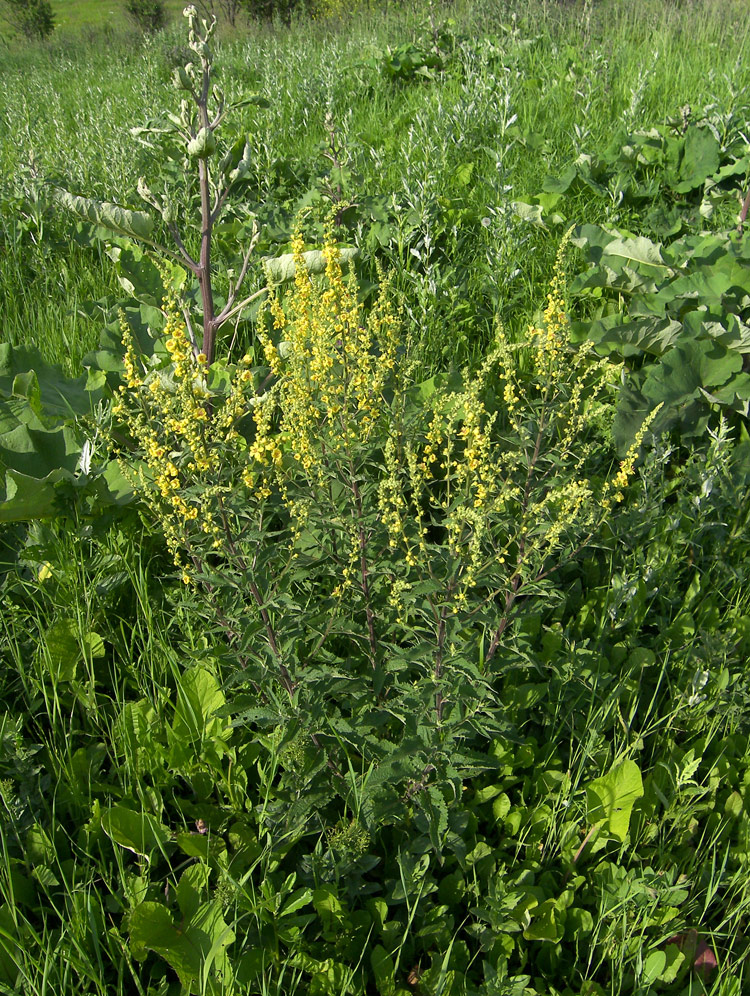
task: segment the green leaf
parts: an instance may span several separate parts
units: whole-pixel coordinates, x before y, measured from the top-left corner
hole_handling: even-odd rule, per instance
[[[46,477],[38,478],[23,474],[11,469],[6,469],[3,477],[2,455],[0,452],[0,522],[20,522],[49,517],[57,513],[57,485],[62,481],[73,481],[73,474],[63,469],[52,470]]]
[[[714,340],[688,340],[677,344],[663,356],[659,364],[651,368],[643,384],[642,394],[652,402],[652,407],[660,403],[676,408],[699,396],[700,388],[711,390],[722,386],[735,374],[741,371],[743,362],[741,354],[733,350],[728,350]]]
[[[475,165],[474,162],[466,162],[457,166],[453,174],[453,180],[455,184],[461,187],[466,187],[471,181]]]
[[[634,439],[644,420],[653,407],[652,403],[644,397],[634,380],[629,379],[621,386],[612,431],[616,449],[619,456],[624,456]],[[661,413],[651,427],[657,432],[660,427]]]
[[[73,214],[84,220],[107,229],[115,234],[127,236],[142,240],[150,240],[154,227],[153,219],[146,212],[130,210],[109,202],[100,201],[75,195],[61,188],[51,188],[54,200]]]
[[[637,319],[632,321],[622,321],[621,316],[612,316],[613,320],[604,319],[593,323],[590,332],[590,338],[609,347],[619,347],[619,353],[625,345],[659,357],[679,342],[683,329],[681,322],[667,318],[663,319],[654,317]]]
[[[708,127],[689,126],[684,141],[684,150],[679,172],[679,182],[674,188],[677,193],[685,193],[702,185],[706,179],[719,169],[720,145],[713,133]]]
[[[347,920],[344,908],[336,893],[335,887],[330,886],[321,886],[312,893],[312,901],[316,911],[322,922],[324,934],[334,935],[343,928]]]
[[[22,950],[28,948],[28,940],[19,935],[16,925],[16,917],[8,904],[4,903],[0,908],[0,982],[10,987],[12,991],[21,991],[15,986],[18,980],[19,968],[25,961]]]
[[[23,397],[29,402],[36,413],[41,409],[44,415],[66,417],[90,414],[99,396],[87,390],[87,377],[69,378],[60,367],[47,362],[36,348],[1,343],[0,348],[0,400],[14,397]]]
[[[274,258],[265,258],[264,263],[270,280],[276,284],[285,282],[294,278],[296,270],[294,255],[290,253]],[[308,272],[312,274],[322,273],[325,269],[326,262],[321,250],[310,250],[302,254]],[[342,265],[350,262],[357,254],[357,248],[340,248],[339,253],[339,258]]]
[[[661,983],[670,984],[674,982],[679,974],[686,960],[685,955],[676,944],[668,944],[665,951],[666,957],[666,963],[659,976]]]
[[[512,202],[511,206],[514,212],[521,220],[525,221],[545,230],[547,229],[543,216],[543,207],[539,204],[533,204],[518,200]]]
[[[556,944],[562,939],[564,931],[562,926],[557,920],[558,911],[554,899],[547,899],[533,911],[531,923],[523,931],[524,939],[531,940],[549,941]]]
[[[374,975],[378,993],[382,996],[393,996],[396,987],[395,982],[395,965],[393,959],[383,946],[377,944],[371,952],[370,960]]]
[[[222,733],[230,726],[225,718],[215,717],[215,713],[225,705],[226,699],[215,676],[207,668],[197,667],[188,670],[183,673],[178,687],[177,702],[172,728],[173,739],[180,744],[191,744]]]
[[[115,805],[102,812],[101,821],[102,829],[115,843],[136,854],[149,858],[154,850],[162,851],[171,836],[169,830],[150,814],[144,811],[136,812],[122,805]]]
[[[667,956],[665,952],[661,950],[657,950],[649,953],[644,963],[640,981],[645,985],[651,985],[659,979],[666,967],[667,961]]]
[[[600,825],[607,834],[623,843],[627,837],[633,805],[643,794],[643,783],[639,767],[632,760],[625,760],[611,769],[608,774],[595,780],[586,787],[588,819],[591,824]]]
[[[82,651],[75,627],[69,619],[62,619],[55,622],[46,632],[44,642],[40,647],[37,655],[47,666],[54,681],[71,681],[75,679],[78,666],[82,658]]]
[[[616,258],[631,266],[654,268],[666,274],[670,273],[671,269],[665,262],[661,252],[661,245],[643,237],[634,238],[613,238],[605,247],[604,251],[606,256],[610,258]]]
[[[115,263],[117,278],[128,295],[152,307],[161,307],[165,294],[164,284],[160,270],[152,260],[137,245],[126,245],[122,246],[112,246],[107,253]]]
[[[129,917],[130,944],[133,955],[137,960],[144,960],[150,950],[164,959],[174,970],[187,993],[207,992],[206,983],[213,973],[226,977],[230,970],[225,951],[234,940],[235,936],[223,917],[219,902],[203,902],[202,895],[207,879],[207,869],[203,866],[195,866],[183,874],[176,891],[182,919],[179,925],[175,925],[170,911],[161,903],[143,902],[133,910]]]

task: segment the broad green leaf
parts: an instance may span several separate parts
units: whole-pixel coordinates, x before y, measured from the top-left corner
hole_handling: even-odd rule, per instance
[[[153,307],[161,307],[165,294],[164,284],[159,268],[137,245],[111,246],[107,253],[116,265],[116,274],[121,285],[128,295]]]
[[[665,969],[667,964],[667,956],[665,952],[661,950],[656,950],[649,953],[645,960],[640,980],[643,984],[649,986],[661,978],[662,973]]]
[[[613,316],[614,321],[606,319],[593,323],[590,334],[592,340],[610,348],[617,347],[620,353],[624,347],[631,347],[656,356],[661,356],[679,341],[683,329],[682,322],[666,318],[642,318],[631,321],[622,321],[621,316]]]
[[[199,858],[205,862],[226,853],[227,848],[222,838],[216,835],[212,835],[195,832],[185,832],[176,835],[175,842],[186,855]]]
[[[90,414],[100,395],[91,393],[87,388],[87,380],[85,376],[74,378],[67,377],[60,367],[46,362],[35,347],[13,346],[3,342],[0,346],[0,398],[22,397],[40,406],[45,415],[67,417]]]
[[[339,996],[360,991],[355,986],[352,979],[353,973],[351,968],[331,958],[320,960],[300,950],[286,955],[286,962],[290,967],[299,969],[311,976],[309,985],[305,991],[310,996],[330,996],[334,994]]]
[[[556,908],[555,899],[547,899],[533,911],[531,923],[523,930],[523,935],[526,940],[537,940],[557,943],[563,938],[564,928],[558,921],[559,912]]]
[[[475,165],[474,162],[466,162],[457,166],[453,173],[453,180],[459,187],[466,187],[471,181]]]
[[[592,915],[588,910],[577,907],[568,909],[565,925],[567,935],[578,940],[587,935],[592,933],[594,926],[594,920]]]
[[[308,905],[313,901],[313,891],[307,888],[300,888],[293,893],[285,902],[278,915],[281,917],[288,916],[294,913]]]
[[[106,465],[102,477],[107,489],[107,499],[115,505],[124,505],[130,503],[135,495],[132,485],[123,474],[119,460],[110,460]]]
[[[711,130],[707,127],[690,126],[686,133],[684,141],[684,151],[679,171],[679,182],[674,188],[677,193],[685,193],[702,185],[706,179],[717,171],[719,167],[720,146],[718,141]]]
[[[575,165],[571,165],[560,177],[546,176],[543,182],[542,187],[545,192],[559,194],[563,194],[568,192],[578,178],[578,171]]]
[[[623,843],[627,837],[633,805],[643,794],[643,783],[639,768],[632,760],[625,760],[611,769],[608,774],[591,782],[586,788],[588,819],[591,824],[601,825],[606,833]]]
[[[161,851],[170,839],[170,831],[149,813],[142,811],[137,812],[122,805],[115,805],[102,812],[101,821],[102,829],[115,843],[136,854],[149,858],[155,849]]]
[[[228,727],[227,720],[215,716],[216,711],[225,705],[225,697],[215,676],[207,668],[198,667],[189,669],[183,673],[178,689],[176,710],[171,732],[175,740],[182,744],[198,742],[209,736],[220,733]]]
[[[154,227],[153,219],[146,212],[130,210],[109,202],[100,201],[75,195],[61,188],[53,188],[53,197],[56,202],[81,219],[100,226],[118,235],[123,235],[142,240],[150,240]]]
[[[322,922],[324,933],[331,934],[341,929],[346,921],[346,913],[341,902],[332,886],[321,886],[312,892],[312,901],[316,911]]]
[[[547,226],[543,217],[543,210],[541,204],[532,204],[522,201],[513,201],[511,206],[515,214],[522,220],[530,223],[538,227],[546,230]]]
[[[617,258],[633,266],[654,267],[666,275],[672,272],[671,268],[666,264],[661,253],[661,245],[643,237],[634,238],[613,238],[604,248],[605,256],[612,258]]]
[[[20,522],[49,517],[57,514],[57,485],[62,481],[73,481],[73,474],[63,469],[54,470],[42,479],[20,473],[7,468],[3,478],[3,467],[0,461],[0,522]]]
[[[686,959],[683,951],[675,944],[668,944],[665,950],[666,958],[666,964],[662,969],[659,978],[662,983],[667,984],[674,982],[683,966]]]
[[[285,282],[294,278],[296,270],[294,255],[290,253],[274,258],[268,258],[263,261],[270,279],[276,284]],[[303,253],[303,258],[308,272],[312,274],[322,273],[325,269],[326,263],[321,250],[311,250]],[[338,251],[341,264],[349,263],[357,254],[357,250],[353,248],[343,248]]]
[[[130,944],[133,955],[137,960],[144,960],[150,950],[165,960],[176,973],[185,993],[190,994],[203,992],[200,983],[210,969],[209,960],[221,968],[226,959],[226,948],[234,939],[234,935],[224,920],[217,904],[205,904],[197,909],[192,920],[176,925],[169,910],[161,903],[145,902],[133,909],[129,919]]]
[[[78,667],[82,659],[82,650],[74,624],[69,619],[59,619],[47,631],[37,653],[38,657],[48,669],[54,681],[71,681],[75,679]]]
[[[396,987],[395,976],[395,964],[391,956],[382,945],[376,945],[370,955],[370,961],[373,972],[378,993],[382,996],[393,996]]]
[[[742,370],[743,361],[740,353],[727,349],[715,341],[699,340],[688,340],[677,344],[662,357],[659,363],[650,369],[642,388],[643,395],[652,402],[652,407],[660,403],[676,408],[699,396],[701,388],[709,390],[723,386],[734,375]]]

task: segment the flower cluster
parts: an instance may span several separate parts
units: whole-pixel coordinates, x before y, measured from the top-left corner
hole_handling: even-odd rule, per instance
[[[326,229],[323,253],[325,272],[318,281],[306,267],[302,235],[297,229],[292,240],[295,265],[294,290],[283,300],[272,286],[269,304],[275,342],[266,334],[258,334],[266,360],[276,377],[276,383],[254,410],[255,434],[249,453],[252,461],[245,472],[245,482],[267,495],[274,487],[282,497],[299,532],[310,505],[295,498],[289,486],[302,477],[310,490],[326,493],[341,464],[351,473],[361,462],[383,418],[389,418],[386,387],[395,377],[398,346],[398,319],[392,307],[389,281],[382,280],[379,297],[365,316],[354,277],[345,279],[331,224]],[[354,567],[350,562],[343,570],[339,594],[345,590]],[[341,527],[348,535],[351,525],[342,519]],[[352,558],[356,559],[356,543],[352,540]]]
[[[246,442],[237,430],[237,424],[254,402],[250,356],[244,358],[230,377],[227,390],[221,395],[208,389],[209,371],[205,356],[194,349],[175,295],[164,272],[164,327],[160,337],[169,362],[165,362],[159,350],[149,357],[138,353],[125,316],[121,315],[125,376],[112,412],[129,436],[128,445],[119,447],[121,469],[135,490],[144,497],[161,525],[176,567],[187,584],[191,579],[190,564],[194,529],[198,529],[216,549],[222,544],[219,508],[222,496],[231,492],[236,485],[224,472],[225,464],[245,459]]]
[[[531,326],[524,340],[512,343],[499,326],[495,345],[478,371],[466,372],[462,389],[454,392],[436,391],[430,399],[428,421],[408,438],[401,424],[394,424],[384,450],[384,471],[379,488],[379,514],[388,534],[390,548],[402,550],[404,570],[392,572],[391,601],[405,616],[406,600],[420,576],[441,584],[454,612],[467,601],[471,592],[479,588],[515,589],[522,580],[544,571],[550,559],[573,547],[574,538],[590,535],[611,507],[612,490],[619,501],[653,415],[647,421],[613,481],[601,489],[585,476],[596,450],[608,446],[601,436],[602,413],[611,397],[611,365],[587,344],[573,348],[565,308],[564,254],[571,232],[560,246],[541,327]]]
[[[646,416],[624,458],[620,463],[617,473],[605,486],[602,502],[605,508],[609,509],[613,501],[620,504],[624,498],[624,491],[634,474],[636,462],[643,446],[644,441],[653,423],[662,407],[661,403]]]

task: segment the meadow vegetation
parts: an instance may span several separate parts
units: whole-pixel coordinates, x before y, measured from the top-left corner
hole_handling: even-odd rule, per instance
[[[2,994],[420,996],[739,996],[747,990],[750,904],[750,602],[748,598],[750,439],[750,245],[745,229],[750,186],[748,20],[742,4],[704,0],[638,3],[476,0],[462,5],[331,7],[214,27],[196,11],[145,37],[121,22],[6,48],[0,107],[0,986]]]

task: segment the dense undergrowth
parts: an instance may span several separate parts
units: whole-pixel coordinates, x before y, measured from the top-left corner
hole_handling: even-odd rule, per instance
[[[172,31],[141,42],[110,34],[106,51],[65,41],[9,52],[0,97],[0,545],[0,842],[0,991],[10,993],[504,996],[744,992],[747,987],[750,734],[748,543],[750,284],[743,206],[750,173],[745,12],[728,3],[585,3],[362,12],[355,20],[223,34],[215,58],[229,113],[215,136],[180,100],[205,70],[201,36]],[[222,205],[211,223],[212,298],[205,291],[205,191]]]

